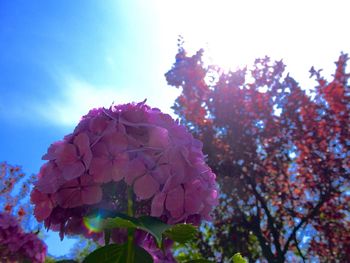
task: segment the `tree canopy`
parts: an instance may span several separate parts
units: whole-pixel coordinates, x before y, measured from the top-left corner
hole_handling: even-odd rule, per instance
[[[338,260],[342,262],[350,261],[350,177],[350,98],[349,75],[346,71],[347,54],[341,54],[336,63],[335,73],[329,81],[323,77],[320,70],[310,69],[311,77],[315,78],[316,86],[308,90],[301,88],[297,81],[285,72],[285,64],[281,61],[274,61],[267,57],[256,60],[251,68],[226,71],[215,65],[211,65],[203,62],[204,51],[201,50],[190,56],[180,42],[175,64],[165,76],[169,85],[182,89],[181,93],[175,102],[173,108],[180,119],[204,144],[204,151],[207,156],[209,165],[217,175],[221,190],[220,204],[215,211],[213,224],[206,227],[199,239],[193,246],[206,258],[214,258],[219,261],[226,259],[235,252],[239,251],[251,261],[262,259],[271,262],[283,262],[290,258],[298,258],[303,261],[316,259],[322,262]]]

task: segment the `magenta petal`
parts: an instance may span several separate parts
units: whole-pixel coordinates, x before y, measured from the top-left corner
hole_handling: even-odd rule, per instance
[[[31,202],[35,205],[34,214],[36,218],[38,221],[42,221],[46,219],[51,213],[54,207],[53,203],[50,199],[48,195],[40,192],[36,189],[34,189],[31,193]]]
[[[176,218],[181,216],[183,214],[184,210],[184,190],[182,186],[179,186],[174,189],[170,191],[167,193],[166,202],[166,209],[170,211],[171,215]]]
[[[82,204],[81,192],[78,190],[77,189],[79,188],[63,188],[58,192],[56,196],[58,204],[64,208],[71,208],[81,206]]]
[[[130,161],[127,167],[124,172],[125,181],[128,185],[132,185],[135,179],[145,174],[146,173],[146,169],[144,164],[141,160],[137,159],[133,159],[135,160]]]
[[[190,194],[185,194],[185,200],[184,204],[185,208],[185,211],[190,214],[197,214],[199,211],[201,207],[202,203],[201,196],[199,196],[194,193]]]
[[[74,143],[78,148],[80,154],[84,153],[88,151],[90,151],[90,144],[88,135],[85,133],[81,133],[74,138]]]
[[[82,191],[82,200],[83,204],[92,205],[100,202],[102,198],[102,191],[100,187],[96,185],[97,186],[93,186],[85,187]]]
[[[171,170],[170,165],[161,165],[156,168],[156,169],[151,172],[152,176],[162,185],[164,184],[171,175],[170,170]]]
[[[135,181],[134,186],[134,191],[137,196],[141,199],[148,199],[152,197],[155,193],[159,191],[159,184],[153,177],[148,174],[146,174]]]
[[[182,175],[181,177],[175,175],[171,175],[167,180],[165,183],[165,184],[162,191],[168,192],[172,189],[173,189],[181,184],[183,180],[183,179]]]
[[[92,157],[92,153],[93,152],[89,151],[87,152],[82,156],[83,158],[82,160],[86,169],[89,169],[90,164],[93,156]]]
[[[96,157],[108,156],[108,151],[105,143],[104,142],[100,142],[98,143],[92,148],[93,156]]]
[[[51,161],[42,166],[38,175],[39,179],[35,184],[38,190],[43,193],[52,193],[56,192],[59,188],[59,187],[65,183],[65,179],[62,176],[61,172],[54,163],[55,162]]]
[[[149,139],[148,144],[150,147],[163,148],[167,147],[170,143],[168,132],[168,130],[164,128],[157,127],[155,128],[151,128],[149,134]]]
[[[162,192],[156,194],[153,199],[152,201],[151,208],[151,216],[158,217],[159,217],[163,214],[164,208],[164,204],[166,196],[166,194]]]
[[[88,135],[85,133],[80,133],[79,135],[75,137],[74,142],[74,144],[78,147],[79,155],[80,156],[82,157],[85,165],[87,167],[89,166],[92,158],[92,155],[90,147],[90,143]]]
[[[57,149],[56,154],[57,152],[57,161],[56,161],[59,166],[64,166],[62,165],[73,163],[77,161],[78,160],[77,155],[77,150],[75,145],[71,144],[65,144],[63,145]]]
[[[104,178],[107,176],[105,172],[107,164],[108,164],[108,160],[104,159],[106,158],[101,158],[97,157],[95,158],[93,158],[90,165],[90,173],[93,177],[96,182],[104,182],[109,178]]]
[[[124,175],[122,171],[123,166],[127,165],[126,164],[126,160],[121,160],[121,161],[116,163],[112,165],[111,166],[111,179],[117,182],[123,179]]]
[[[92,118],[89,124],[89,128],[93,133],[98,134],[102,134],[102,133],[105,129],[106,128],[108,123],[107,119],[100,116],[95,116],[97,117]]]
[[[68,181],[76,178],[82,175],[85,171],[85,166],[80,162],[75,162],[77,163],[66,165],[65,165],[62,169],[64,179]]]
[[[218,194],[217,190],[211,190],[211,191],[207,198],[206,197],[206,202],[211,205],[213,206],[218,204]]]
[[[60,141],[58,142],[56,142],[50,145],[50,147],[48,149],[47,153],[43,156],[42,157],[43,160],[54,160],[58,157],[57,156],[56,152],[59,147],[64,143]]]
[[[128,146],[128,141],[125,135],[119,132],[112,132],[114,133],[106,134],[103,139],[103,140],[106,144],[110,153],[119,153],[122,151],[126,150]]]

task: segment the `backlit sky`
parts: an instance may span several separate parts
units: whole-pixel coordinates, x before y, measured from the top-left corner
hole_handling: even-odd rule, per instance
[[[204,47],[211,58],[217,64],[232,68],[252,64],[254,58],[267,55],[277,60],[283,59],[289,72],[303,85],[314,84],[308,79],[310,67],[323,68],[328,76],[334,69],[334,62],[342,51],[350,53],[350,5],[347,0],[313,1],[256,0],[206,1],[180,0],[172,1],[162,0],[118,1],[80,0],[40,1],[0,0],[0,161],[21,165],[26,173],[36,173],[42,163],[41,157],[51,143],[61,138],[72,130],[81,116],[93,107],[108,106],[113,102],[118,103],[147,100],[150,105],[171,113],[170,108],[178,92],[165,84],[164,73],[171,68],[177,49],[177,37],[181,34],[185,40],[185,46],[192,51]],[[49,252],[54,255],[66,254],[71,243],[67,240],[61,246],[55,233],[48,238]]]

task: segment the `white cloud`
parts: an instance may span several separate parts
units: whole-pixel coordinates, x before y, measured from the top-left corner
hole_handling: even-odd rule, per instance
[[[108,107],[113,103],[126,103],[132,101],[137,101],[145,99],[135,94],[132,95],[124,90],[114,86],[96,86],[86,81],[71,75],[64,77],[61,86],[63,87],[61,91],[46,102],[40,103],[40,106],[35,107],[41,117],[54,124],[62,126],[75,126],[83,115],[85,115],[90,109],[98,107]]]
[[[87,114],[90,109],[100,107],[108,107],[113,104],[123,104],[133,102],[139,102],[147,99],[147,104],[152,107],[156,107],[167,113],[171,113],[170,108],[174,101],[178,92],[179,91],[169,91],[170,89],[161,88],[163,90],[141,89],[138,87],[126,87],[122,88],[115,86],[102,86],[94,85],[73,75],[66,75],[63,79],[59,86],[63,87],[60,91],[47,101],[35,105],[34,108],[37,114],[36,115],[54,125],[62,126],[73,127],[77,124],[83,115]]]

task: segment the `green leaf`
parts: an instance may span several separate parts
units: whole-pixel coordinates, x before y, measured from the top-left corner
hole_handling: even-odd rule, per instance
[[[242,256],[240,253],[236,253],[236,255],[235,253],[231,259],[233,263],[247,263],[247,260],[243,257]]]
[[[138,218],[139,223],[138,226],[141,229],[148,232],[154,236],[158,244],[158,246],[161,246],[162,240],[162,236],[164,232],[171,228],[171,225],[169,225],[163,222],[157,218],[149,216],[143,216]]]
[[[155,237],[158,246],[161,246],[163,233],[171,227],[171,226],[163,222],[157,218],[149,216],[143,216],[136,218],[130,217],[126,215],[118,215],[118,217],[105,219],[102,225],[102,228],[106,229],[121,228],[136,229],[141,229],[151,234]]]
[[[137,228],[137,221],[135,218],[131,218],[131,217],[127,219],[119,217],[114,217],[116,218],[108,218],[104,220],[102,224],[102,228],[106,229],[121,228],[128,228],[133,229]],[[135,222],[132,221],[136,221],[136,225]]]
[[[194,260],[187,261],[184,263],[214,263],[216,262],[204,259],[196,259]]]
[[[144,263],[153,263],[153,259],[151,255],[144,249],[143,248],[136,245],[135,246],[135,258],[134,262],[137,263],[141,262]]]
[[[123,263],[127,262],[127,244],[118,245],[116,244],[111,244],[100,248],[94,251],[90,254],[84,259],[83,263]],[[142,262],[147,263],[153,263],[152,256],[144,249],[134,244],[134,263]]]
[[[164,233],[165,235],[174,241],[178,242],[179,243],[185,243],[193,239],[197,231],[197,228],[194,226],[190,224],[178,224],[173,226]]]
[[[97,249],[91,253],[84,259],[83,263],[92,263],[96,262],[105,263],[117,263],[121,256],[125,254],[127,250],[127,246],[125,245],[110,244],[103,247]]]

